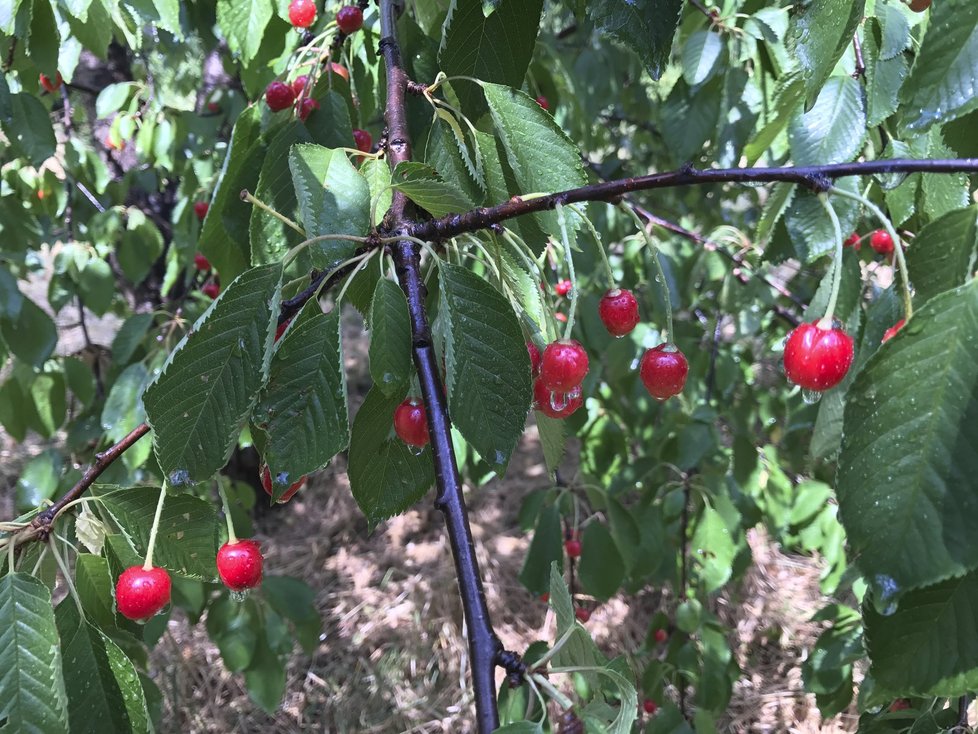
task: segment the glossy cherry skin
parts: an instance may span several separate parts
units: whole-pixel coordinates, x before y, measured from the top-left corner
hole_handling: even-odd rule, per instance
[[[586,623],[589,621],[591,614],[589,610],[583,607],[577,607],[575,610],[575,615],[577,619],[582,623]]]
[[[658,705],[651,699],[645,699],[642,704],[644,712],[650,715],[655,714],[658,709]]]
[[[302,476],[296,483],[292,484],[286,492],[278,500],[279,503],[284,503],[290,500],[300,488],[304,486],[307,480],[307,476]],[[273,496],[272,481],[269,468],[266,464],[262,469],[261,481],[264,491],[271,497]]]
[[[858,251],[860,248],[860,241],[861,237],[857,232],[853,232],[844,242],[844,247],[854,247]]]
[[[373,143],[372,136],[368,131],[361,129],[354,129],[353,132],[354,141],[357,149],[364,153],[370,153]]]
[[[297,28],[308,28],[315,21],[316,15],[316,5],[314,0],[292,0],[289,6],[288,11],[289,19],[292,25]]]
[[[199,221],[203,221],[208,213],[209,207],[209,203],[204,201],[194,202],[193,209],[195,214]]]
[[[200,253],[196,253],[194,257],[194,265],[197,270],[205,272],[211,270],[211,265],[208,259],[204,255]]]
[[[881,229],[873,232],[870,238],[870,245],[875,252],[884,255],[889,255],[893,253],[895,248],[893,239],[887,231]]]
[[[268,106],[273,112],[284,110],[292,106],[295,101],[295,94],[291,86],[281,81],[272,81],[266,88],[265,95],[265,99]]]
[[[531,365],[531,373],[534,377],[538,374],[540,369],[542,358],[540,351],[534,342],[528,341],[526,345]]]
[[[564,545],[566,554],[570,558],[580,558],[582,551],[582,544],[580,540],[576,538],[572,538],[565,541]]]
[[[905,324],[905,319],[900,319],[893,326],[886,330],[882,338],[881,343],[885,343],[891,339],[902,329]]]
[[[640,361],[639,371],[641,380],[651,396],[659,400],[665,400],[682,392],[688,375],[688,362],[684,355],[675,345],[664,343],[646,351]]]
[[[548,99],[544,96],[540,96],[536,97],[536,101],[539,106],[545,111],[549,111],[550,107]]]
[[[123,571],[116,584],[116,603],[118,611],[128,619],[142,621],[152,618],[170,602],[171,592],[171,580],[167,570],[157,567],[146,570],[141,566],[132,566]]]
[[[626,289],[619,289],[615,288],[606,292],[599,302],[599,315],[607,330],[612,336],[621,337],[631,332],[640,320],[638,303],[632,292]]]
[[[562,393],[568,393],[581,384],[587,374],[589,366],[588,355],[580,343],[572,339],[551,342],[545,349],[542,358],[540,373],[540,379],[545,387],[553,392]]]
[[[554,288],[555,292],[560,296],[565,296],[569,294],[573,286],[571,281],[566,279],[558,281]]]
[[[53,93],[59,89],[63,83],[63,79],[61,74],[58,71],[54,80],[52,82],[51,78],[44,74],[39,74],[39,83],[48,93]]]
[[[536,410],[553,419],[565,419],[574,413],[583,403],[583,398],[579,386],[569,393],[555,393],[546,387],[538,376],[534,381],[534,406]],[[556,410],[555,405],[560,407]]]
[[[297,112],[300,120],[305,121],[312,112],[320,108],[318,101],[310,98],[305,98],[299,103]]]
[[[294,95],[297,100],[301,99],[305,90],[306,85],[308,81],[308,75],[301,75],[294,80],[290,85]]]
[[[214,282],[209,282],[202,286],[201,291],[204,295],[212,299],[216,299],[220,292],[220,285]]]
[[[361,9],[356,6],[344,6],[337,13],[336,20],[338,26],[343,33],[348,35],[357,31],[363,26],[363,14]]]
[[[396,408],[394,415],[394,425],[395,433],[407,444],[418,447],[425,447],[429,441],[428,429],[424,406],[420,400],[413,398],[407,398]]]
[[[825,329],[820,327],[815,323],[802,323],[789,334],[784,351],[784,366],[788,379],[804,389],[815,391],[823,391],[833,387],[843,380],[852,364],[854,353],[853,339],[840,328]]]
[[[226,543],[219,549],[216,560],[217,568],[221,579],[225,586],[234,591],[241,591],[257,587],[261,583],[263,568],[263,557],[261,553],[259,543],[251,539],[239,540],[235,543]]]

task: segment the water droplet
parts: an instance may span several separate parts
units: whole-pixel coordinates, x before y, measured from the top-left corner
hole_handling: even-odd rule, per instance
[[[497,449],[495,452],[495,465],[504,465],[506,460],[505,454],[501,451]]]
[[[169,481],[172,486],[179,486],[191,483],[189,471],[185,469],[177,469],[170,473],[169,477]]]
[[[231,590],[229,594],[230,598],[234,601],[239,603],[243,602],[248,598],[249,594],[249,590],[243,590],[239,591],[235,590]]]
[[[804,389],[802,391],[802,398],[805,403],[810,405],[817,404],[821,400],[822,394],[820,391]]]
[[[424,447],[418,446],[411,444],[407,444],[407,448],[412,455],[419,457],[424,453]]]
[[[895,579],[885,574],[879,574],[874,577],[874,582],[873,595],[874,605],[879,613],[884,616],[890,616],[897,611],[897,603],[900,592],[900,588]]]
[[[567,407],[570,401],[570,397],[566,394],[562,393],[557,393],[551,392],[550,397],[550,407],[555,411],[562,411]]]
[[[275,477],[275,483],[282,485],[289,485],[289,472],[279,472]]]

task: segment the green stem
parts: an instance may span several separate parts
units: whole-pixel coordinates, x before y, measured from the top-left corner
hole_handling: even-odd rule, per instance
[[[573,634],[577,628],[572,624],[563,635],[557,640],[552,648],[543,656],[534,662],[533,666],[536,670],[541,668],[560,651]]]
[[[237,543],[238,539],[235,533],[228,501],[226,495],[223,485],[219,478],[218,483],[218,490],[225,516],[228,534],[228,542],[231,546]]]
[[[547,678],[539,674],[534,674],[531,677],[541,689],[547,693],[549,697],[555,701],[565,710],[573,707],[573,702],[556,688]]]
[[[57,549],[57,539],[53,536],[49,538],[48,545],[63,576],[66,585],[78,609],[81,618],[85,621],[86,617],[81,601],[74,584],[71,578],[69,569]]]
[[[572,286],[570,294],[570,304],[567,322],[564,331],[564,340],[570,339],[575,321],[579,292],[576,276],[563,207],[559,202],[555,207],[563,245],[569,275]]]
[[[818,323],[818,328],[828,330],[833,328],[833,318],[840,290],[843,266],[843,244],[841,226],[837,215],[826,194],[819,194],[818,200],[828,214],[833,226],[835,241],[834,264],[832,288],[824,316]]]
[[[267,213],[285,224],[305,238],[306,232],[295,222],[281,214],[258,199],[245,188],[240,194],[240,198],[244,201]]]
[[[166,493],[166,485],[165,481],[161,487],[160,494],[150,534],[146,556],[143,567],[147,572],[153,568],[153,554]]]
[[[661,290],[666,309],[666,331],[662,342],[666,342],[674,337],[673,324],[673,311],[670,288],[660,261],[658,250],[653,241],[651,235],[643,222],[629,205],[622,203],[618,207],[631,217],[644,238],[649,251],[655,272],[654,277],[655,281],[661,284]]]
[[[360,261],[348,277],[338,294],[335,302],[337,308],[340,306],[347,290],[354,279],[359,272],[366,267],[373,255],[380,251],[376,250],[372,250]]]
[[[326,234],[307,239],[290,249],[283,258],[283,266],[288,266],[302,250],[313,244],[323,241],[332,240],[350,241],[360,243],[364,243],[368,240],[366,237],[336,234]]]
[[[617,283],[613,270],[606,252],[601,242],[600,236],[590,219],[584,213],[577,205],[569,205],[571,209],[580,216],[588,228],[592,236],[599,255],[604,265],[608,277],[609,289],[616,289]]]
[[[913,312],[912,299],[908,269],[904,255],[902,242],[891,222],[880,209],[868,199],[860,195],[835,187],[830,187],[829,193],[851,199],[860,203],[873,213],[893,239],[896,259],[902,282],[902,296],[905,312],[905,318],[909,319]]]

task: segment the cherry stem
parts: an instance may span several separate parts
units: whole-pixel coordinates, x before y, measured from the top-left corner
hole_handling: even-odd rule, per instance
[[[218,491],[222,504],[226,522],[228,534],[228,543],[232,545],[236,544],[238,541],[234,528],[228,501],[227,499],[225,490],[220,480],[218,480]]]
[[[48,541],[48,545],[62,574],[65,583],[77,607],[82,620],[87,619],[85,614],[81,601],[71,577],[69,568],[57,549],[57,537],[51,536]]]
[[[540,669],[544,666],[560,651],[577,629],[576,625],[571,625],[559,639],[555,643],[553,647],[544,655],[533,663],[533,668]]]
[[[834,263],[832,288],[824,316],[818,323],[819,328],[828,330],[833,328],[833,318],[841,286],[843,266],[843,243],[841,226],[837,214],[825,194],[818,194],[818,200],[828,214],[833,226],[835,243]]]
[[[570,339],[575,321],[579,292],[569,240],[563,206],[558,202],[555,208],[560,229],[565,258],[572,287],[570,294],[570,304],[567,322],[564,331],[564,340]]]
[[[359,236],[336,234],[326,234],[317,236],[307,239],[290,249],[283,258],[283,268],[287,267],[301,251],[313,244],[324,241],[331,240],[336,240],[356,242],[361,244],[367,242],[367,238]]]
[[[573,703],[569,697],[559,691],[547,678],[540,674],[532,674],[531,678],[547,695],[565,710],[573,708]]]
[[[589,230],[592,236],[601,259],[603,263],[608,277],[609,289],[616,289],[617,283],[613,270],[599,234],[591,221],[578,205],[570,205],[570,208],[582,218]]]
[[[902,242],[890,220],[879,208],[864,196],[835,187],[830,187],[829,193],[851,199],[860,203],[868,209],[880,222],[892,238],[894,245],[894,252],[902,282],[902,296],[905,312],[905,318],[909,319],[913,313],[912,299],[908,269],[904,255]]]
[[[306,237],[305,231],[296,223],[275,210],[257,198],[246,189],[243,189],[240,193],[240,198],[244,201],[269,214],[282,222],[294,230],[300,235]]]
[[[337,308],[340,306],[347,290],[359,272],[365,268],[374,255],[381,250],[370,250],[359,262],[347,278],[337,295],[335,303]]]
[[[666,331],[662,338],[664,343],[674,338],[673,325],[673,311],[670,288],[660,261],[658,250],[646,225],[630,205],[623,203],[618,207],[631,217],[638,229],[642,234],[648,248],[655,272],[654,280],[661,285],[660,289],[666,309]]]
[[[166,481],[161,486],[160,494],[150,534],[147,551],[143,567],[147,572],[153,568],[153,555],[163,507],[166,495]]]

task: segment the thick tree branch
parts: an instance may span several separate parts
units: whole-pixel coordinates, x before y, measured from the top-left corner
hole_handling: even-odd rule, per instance
[[[457,574],[469,644],[478,729],[480,733],[488,734],[498,727],[494,673],[497,662],[509,663],[505,667],[512,669],[512,660],[500,658],[502,647],[492,628],[490,620],[451,439],[450,421],[424,303],[426,292],[420,270],[420,255],[418,246],[403,239],[390,246],[400,284],[408,300],[413,338],[413,354],[426,410],[435,466],[437,493],[436,506],[444,513]],[[412,158],[406,111],[407,76],[402,66],[396,34],[396,18],[400,5],[394,0],[380,0],[381,43],[387,73],[386,130],[388,160],[391,167]],[[391,207],[384,222],[392,235],[406,235],[416,224],[409,221],[409,201],[401,192],[395,190]]]
[[[690,166],[675,171],[603,182],[534,198],[515,197],[509,201],[492,207],[481,207],[469,211],[411,225],[407,234],[427,241],[444,239],[486,228],[517,216],[554,209],[558,203],[563,205],[589,201],[614,201],[626,194],[639,191],[711,183],[750,183],[783,182],[800,184],[816,191],[826,191],[834,180],[849,176],[888,173],[978,173],[978,158],[965,159],[924,160],[904,159],[881,160],[803,167],[766,167],[723,169],[696,169]]]

